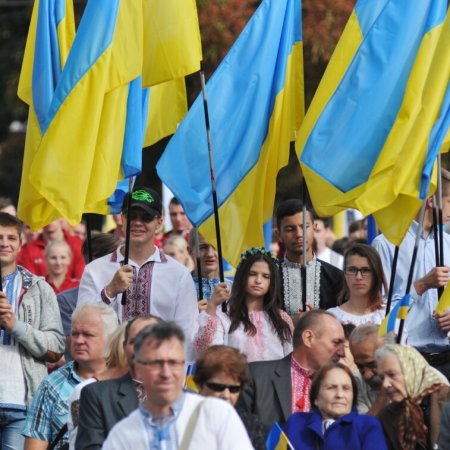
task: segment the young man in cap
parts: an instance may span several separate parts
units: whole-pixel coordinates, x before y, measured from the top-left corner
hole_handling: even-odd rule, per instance
[[[162,252],[154,244],[155,234],[162,224],[162,204],[157,192],[145,187],[135,187],[132,194],[131,207],[131,222],[127,224],[128,196],[124,199],[122,214],[125,230],[130,226],[129,264],[124,265],[125,246],[121,245],[112,253],[96,260],[87,265],[81,281],[78,299],[78,304],[88,301],[101,301],[112,306],[119,315],[120,320],[127,320],[149,313],[160,317],[164,320],[176,322],[191,340],[196,330],[196,318],[198,314],[196,293],[192,278],[187,268]],[[126,304],[122,305],[122,295],[126,290]]]

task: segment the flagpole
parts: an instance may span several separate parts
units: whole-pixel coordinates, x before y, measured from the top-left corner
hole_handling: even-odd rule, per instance
[[[86,217],[86,221],[87,233],[86,240],[87,238],[88,258],[88,263],[92,262],[93,258],[92,253],[92,231],[91,214],[87,212]]]
[[[435,255],[435,261],[436,267],[441,267],[440,255],[439,244],[440,241],[438,220],[437,216],[436,203],[436,194],[432,195],[433,223],[433,233],[434,237]],[[438,294],[438,298],[440,298],[442,294],[444,289],[443,287],[437,288]]]
[[[439,235],[439,265],[441,268],[444,264],[444,257],[443,234],[443,226],[442,203],[442,186],[441,163],[441,155],[439,154],[437,159],[438,165],[438,169],[437,192],[437,198],[439,211],[439,215],[438,219],[439,219],[438,225]],[[444,287],[438,287],[438,299],[440,298],[444,290]]]
[[[199,242],[199,236],[197,228],[193,228],[190,232],[190,233],[194,233],[195,247],[194,251],[195,255],[197,269],[198,285],[199,286],[198,291],[198,299],[199,301],[203,299],[203,284],[202,280],[201,263],[200,259]]]
[[[203,64],[201,61],[200,66],[200,74],[201,86],[203,97],[203,101],[205,120],[207,137],[209,161],[210,165],[211,182],[214,213],[216,234],[219,265],[219,271],[220,283],[224,282],[224,274],[222,254],[222,247],[221,243],[220,230],[218,206],[216,184],[214,170],[212,147],[207,99],[205,79]],[[222,302],[222,311],[226,313],[226,302]]]
[[[418,228],[414,247],[413,251],[411,264],[407,282],[406,290],[405,295],[411,294],[410,293],[413,279],[415,264],[417,257],[418,249],[420,241],[423,226],[423,222],[425,210],[427,199],[424,199],[423,203],[420,210]],[[404,320],[403,317],[400,321],[399,331],[397,337],[397,343],[401,343],[402,334],[403,332],[405,318]]]
[[[133,181],[133,177],[129,177],[129,186],[127,206],[127,222],[126,235],[125,246],[124,265],[127,265],[129,261],[129,250],[130,242],[131,220],[131,209],[132,195]],[[121,303],[124,307],[126,304],[126,289],[122,295]]]
[[[301,270],[302,282],[302,308],[304,313],[307,309],[306,304],[307,299],[306,278],[307,251],[306,225],[306,212],[307,214],[306,205],[306,188],[307,190],[306,181],[303,173],[302,192],[302,212],[303,244],[303,250]]]
[[[395,248],[393,262],[391,272],[390,282],[389,286],[388,297],[386,306],[386,310],[385,317],[389,314],[391,306],[392,299],[394,287],[395,278],[399,252],[399,246],[396,246]]]

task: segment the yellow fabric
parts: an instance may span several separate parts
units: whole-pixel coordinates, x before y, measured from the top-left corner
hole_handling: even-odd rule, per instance
[[[187,113],[187,102],[185,82],[185,78],[178,78],[178,79],[166,82],[155,86],[151,88],[150,93],[149,110],[143,148],[147,147],[174,133],[184,117]]]
[[[445,22],[429,31],[422,41],[408,84],[402,105],[390,134],[367,182],[346,193],[342,192],[322,179],[319,175],[302,165],[314,207],[318,214],[324,216],[333,215],[346,208],[356,208],[366,215],[373,214],[380,230],[392,243],[399,245],[423,202],[419,198],[420,179],[426,155],[430,131],[439,115],[440,106],[450,80],[450,60],[448,53],[450,46],[449,15]],[[345,69],[361,42],[362,37],[355,13],[353,13],[333,56],[299,133],[296,148],[299,155],[318,117],[341,79]],[[436,190],[436,170],[434,170],[429,195]],[[448,149],[449,139],[441,149]]]
[[[144,28],[144,55],[143,78],[143,87],[153,86],[160,83],[185,76],[199,70],[202,58],[201,41],[195,0],[143,0],[143,14],[146,24]]]
[[[298,80],[298,74],[303,66],[303,46],[301,42],[294,44],[292,54],[288,57],[285,86],[283,90],[278,93],[271,118],[269,124],[267,137],[262,147],[258,162],[242,181],[233,193],[219,209],[220,227],[223,256],[230,264],[236,267],[239,261],[240,254],[251,247],[259,247],[264,245],[263,225],[272,217],[275,197],[277,175],[280,169],[288,163],[290,147],[289,142],[295,139],[295,131],[299,126],[304,115],[303,82]],[[200,233],[215,246],[217,245],[214,216],[210,216],[199,228]],[[291,111],[295,111],[295,118],[291,117]]]
[[[40,228],[56,218],[64,216],[73,226],[80,222],[83,212],[95,212],[105,215],[105,201],[114,192],[118,180],[122,179],[121,168],[121,158],[125,125],[128,88],[128,83],[140,75],[142,67],[142,22],[136,19],[142,12],[140,2],[136,0],[120,1],[119,10],[113,42],[99,58],[91,69],[74,87],[50,124],[47,131],[43,137],[39,151],[35,158],[30,173],[31,182],[51,206],[46,205],[47,210],[53,209],[50,214],[42,216],[33,213],[29,224],[32,229]],[[127,64],[120,63],[119,70],[110,70],[113,66],[117,68],[116,61],[127,61]]]
[[[436,313],[440,314],[448,308],[450,308],[450,289],[447,284],[447,286],[442,294],[441,298],[439,300],[438,304],[436,308]]]

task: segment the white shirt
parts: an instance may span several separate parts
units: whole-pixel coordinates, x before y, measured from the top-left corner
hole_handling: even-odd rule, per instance
[[[317,254],[317,258],[321,260],[331,264],[336,267],[342,270],[343,270],[344,262],[344,258],[343,256],[327,247],[325,247],[325,248],[322,252],[318,253]]]
[[[327,311],[335,316],[338,321],[342,324],[346,324],[350,323],[358,326],[364,324],[375,324],[380,325],[382,321],[385,317],[385,308],[378,310],[376,310],[368,314],[362,315],[355,315],[347,312],[343,310],[338,306],[333,308],[328,309]]]
[[[249,450],[253,448],[246,430],[237,413],[231,405],[224,400],[209,397],[205,398],[193,393],[185,393],[184,403],[180,412],[176,419],[176,430],[177,448],[181,443],[191,415],[199,403],[203,401],[188,449],[195,450],[205,449],[210,450],[218,449],[223,450]],[[151,428],[147,424],[141,411],[137,409],[113,427],[103,445],[102,450],[146,450],[152,448],[152,439]],[[170,449],[170,442],[165,440],[161,442],[161,450]]]
[[[164,254],[165,263],[161,259],[160,250],[155,247],[155,251],[146,262],[155,261],[153,269],[150,293],[150,313],[160,317],[164,320],[176,322],[184,331],[187,343],[191,342],[198,328],[196,321],[198,314],[198,309],[196,291],[190,272],[186,267],[169,256]],[[99,258],[86,265],[81,281],[78,297],[78,304],[90,301],[102,301],[101,291],[110,283],[124,258],[118,248],[114,253]],[[123,318],[121,301],[122,293],[111,299],[111,305],[118,314],[121,322]],[[139,270],[140,266],[130,259],[129,264]]]

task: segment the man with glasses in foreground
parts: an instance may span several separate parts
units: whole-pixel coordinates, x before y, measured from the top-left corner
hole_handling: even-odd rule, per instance
[[[121,321],[135,318],[142,314],[153,314],[165,320],[174,321],[182,328],[190,344],[197,327],[196,318],[198,314],[196,291],[190,273],[186,267],[165,254],[154,245],[155,234],[162,225],[162,204],[157,192],[145,187],[135,187],[132,194],[131,207],[131,222],[127,224],[128,196],[123,200],[122,217],[125,229],[130,225],[129,263],[124,265],[125,246],[121,246],[113,253],[97,259],[86,266],[80,285],[78,304],[88,301],[102,301],[115,309]],[[122,294],[126,290],[126,305],[121,305]]]
[[[214,398],[205,398],[193,393],[183,391],[185,368],[184,336],[182,330],[174,323],[163,322],[146,328],[137,336],[134,345],[134,365],[137,376],[143,383],[147,396],[146,400],[140,404],[138,408],[113,428],[103,446],[104,450],[154,449],[201,449],[205,448],[236,449],[252,449],[248,435],[234,408],[227,402]]]

